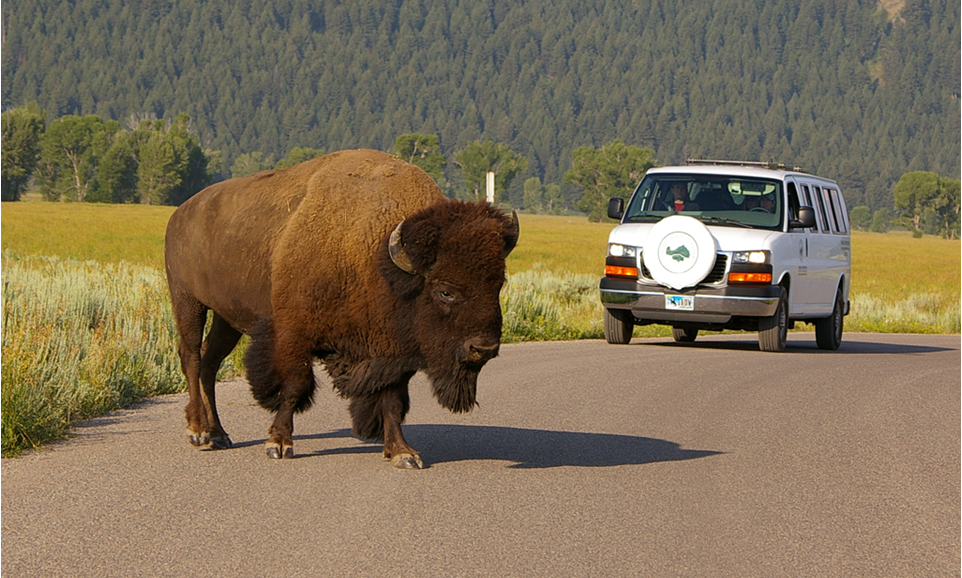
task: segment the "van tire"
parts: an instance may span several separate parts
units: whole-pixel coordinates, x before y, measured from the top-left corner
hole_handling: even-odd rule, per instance
[[[844,317],[844,301],[842,297],[841,289],[838,289],[836,295],[835,302],[832,315],[826,318],[815,320],[816,342],[819,349],[832,351],[837,350],[840,346],[842,337]]]
[[[787,339],[787,333],[789,321],[788,314],[788,294],[786,289],[782,287],[780,293],[778,304],[776,310],[772,316],[763,318],[759,320],[759,347],[761,351],[772,352],[781,352],[785,350]]]
[[[604,308],[604,333],[607,343],[612,344],[628,344],[631,339],[634,325],[633,318],[630,312],[625,310]]]
[[[698,333],[698,329],[689,329],[676,327],[672,327],[672,334],[674,341],[688,343],[693,342],[696,340]]]

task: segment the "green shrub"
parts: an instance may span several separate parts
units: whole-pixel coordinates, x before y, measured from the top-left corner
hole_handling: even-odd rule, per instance
[[[19,259],[7,253],[3,260],[2,455],[11,455],[26,447],[35,447],[66,432],[71,422],[125,406],[142,397],[177,391],[185,387],[176,353],[176,337],[165,280],[158,270],[121,264],[104,264],[44,258]]]
[[[538,263],[531,269],[510,275],[501,294],[503,317],[503,342],[508,343],[528,341],[547,341],[603,338],[603,310],[600,299],[599,276],[571,273],[566,271],[554,272],[545,269]],[[650,337],[670,335],[670,328],[659,326],[635,327],[634,337]]]
[[[851,298],[851,313],[845,320],[845,332],[910,333],[933,334],[958,334],[962,329],[959,304],[937,294],[915,294],[899,300],[882,299],[871,295],[852,293]]]

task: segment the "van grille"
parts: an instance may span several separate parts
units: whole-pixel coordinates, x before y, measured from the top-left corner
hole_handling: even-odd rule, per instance
[[[725,279],[725,274],[728,262],[728,255],[719,252],[716,256],[716,261],[713,268],[706,277],[699,285],[708,284],[721,284]],[[653,281],[650,271],[644,264],[644,260],[639,254],[640,278]]]

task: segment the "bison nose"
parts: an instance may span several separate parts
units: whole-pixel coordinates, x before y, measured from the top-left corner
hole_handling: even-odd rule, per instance
[[[465,360],[469,363],[484,363],[498,355],[499,343],[495,342],[492,344],[486,343],[479,339],[472,339],[465,342],[464,346]]]

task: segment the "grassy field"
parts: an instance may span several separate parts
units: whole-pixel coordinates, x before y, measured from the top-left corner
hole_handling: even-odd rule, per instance
[[[172,207],[24,202],[3,204],[0,210],[3,256],[2,440],[4,457],[67,432],[71,421],[123,406],[140,397],[184,388],[176,356],[176,340],[163,271],[163,241]],[[592,223],[583,218],[521,214],[521,240],[508,260],[508,282],[501,294],[505,342],[597,338],[603,337],[598,281],[602,274],[607,237],[613,225]],[[845,332],[960,333],[960,242],[928,237],[916,239],[907,234],[853,234],[852,312],[845,320]],[[670,336],[670,329],[659,325],[635,328],[635,337]],[[222,376],[242,371],[242,346],[226,362]]]
[[[20,255],[37,255],[112,263],[125,262],[163,269],[163,246],[166,223],[174,209],[170,207],[76,203],[23,202],[3,204],[0,216],[3,250]],[[910,295],[939,295],[958,304],[960,297],[960,243],[929,236],[914,240],[910,234],[897,232],[884,234],[854,232],[853,237],[853,293],[872,295],[884,301],[898,301]],[[613,224],[591,223],[580,217],[521,214],[521,241],[508,260],[508,275],[532,269],[536,266],[552,271],[563,271],[600,277],[603,271],[606,241]]]
[[[17,203],[4,203],[0,209],[0,227],[2,231],[2,249],[19,255],[56,256],[64,259],[91,260],[106,263],[117,263],[124,261],[130,264],[148,266],[163,270],[163,246],[167,221],[175,208],[163,206],[96,204],[88,203],[56,203],[29,201]]]

